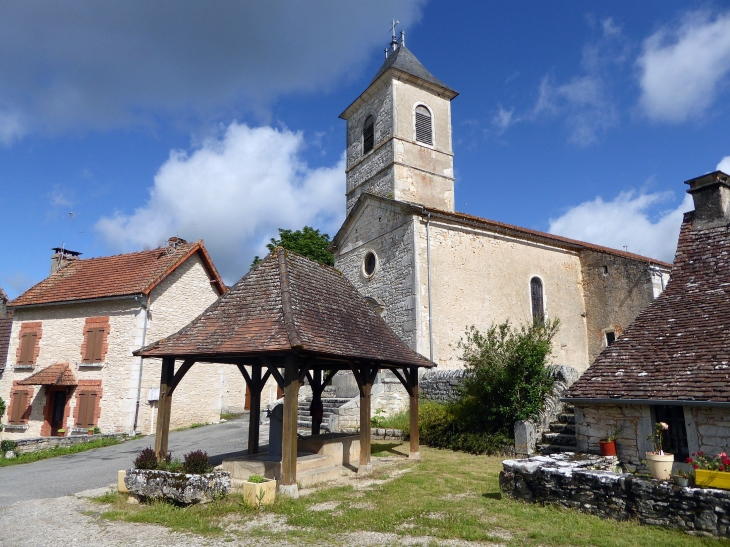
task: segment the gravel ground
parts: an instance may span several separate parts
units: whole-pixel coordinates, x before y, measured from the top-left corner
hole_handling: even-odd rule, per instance
[[[172,532],[158,525],[140,524],[103,520],[99,516],[104,507],[78,496],[67,496],[59,498],[38,499],[19,502],[10,506],[0,507],[1,545],[44,547],[57,547],[61,541],[65,546],[86,545],[117,547],[154,545],[162,547],[227,546],[278,547],[312,545],[300,540],[277,540],[264,537],[251,538],[246,532],[259,528],[265,528],[272,532],[281,532],[294,529],[284,523],[283,517],[267,513],[252,521],[241,521],[229,520],[226,524],[227,533],[219,537],[209,538],[186,533]],[[321,545],[346,545],[355,547],[422,546],[468,547],[477,545],[498,547],[502,544],[469,542],[458,540],[438,540],[425,536],[400,536],[394,533],[381,533],[365,531],[334,535]],[[84,495],[101,495],[105,489],[101,489]]]

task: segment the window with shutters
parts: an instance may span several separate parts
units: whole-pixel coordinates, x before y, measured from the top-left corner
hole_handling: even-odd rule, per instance
[[[416,141],[422,143],[433,146],[433,139],[432,116],[430,110],[423,105],[418,105],[415,110],[415,125]]]
[[[10,403],[7,413],[7,420],[9,425],[22,425],[27,424],[31,410],[30,402],[32,397],[32,388],[19,388],[14,386],[11,392]]]
[[[374,149],[374,117],[370,114],[365,120],[363,128],[363,154],[366,154]]]
[[[23,367],[32,367],[36,363],[39,353],[39,343],[42,331],[41,326],[41,322],[29,322],[22,324],[20,329],[18,345],[16,353],[16,366]]]
[[[544,303],[543,284],[541,279],[537,277],[533,277],[530,282],[532,317],[534,321],[541,323],[544,321]]]
[[[107,336],[109,332],[109,317],[95,317],[93,318],[87,318],[84,329],[84,340],[81,350],[81,354],[83,364],[88,365],[100,365],[104,363],[106,357],[107,347]]]
[[[102,392],[101,385],[101,380],[80,380],[76,396],[76,402],[74,412],[74,427],[78,429],[86,429],[97,426],[100,413],[100,404]]]

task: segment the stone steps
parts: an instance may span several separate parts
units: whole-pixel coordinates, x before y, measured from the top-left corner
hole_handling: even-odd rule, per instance
[[[565,404],[563,413],[559,414],[556,422],[549,423],[549,431],[544,433],[540,441],[536,447],[539,453],[546,455],[564,452],[575,452],[577,447],[577,439],[575,433],[575,418],[573,405]]]
[[[322,398],[323,410],[322,429],[327,431],[328,418],[341,406],[350,401],[349,398],[328,397],[324,396]],[[312,422],[309,410],[312,401],[312,397],[307,397],[300,401],[298,407],[298,427],[311,429],[312,425]]]
[[[561,423],[574,424],[575,422],[575,415],[573,414],[569,414],[563,413],[558,416],[558,421]]]
[[[571,435],[575,435],[575,425],[568,423],[554,422],[549,425],[550,432],[557,433],[567,434]]]

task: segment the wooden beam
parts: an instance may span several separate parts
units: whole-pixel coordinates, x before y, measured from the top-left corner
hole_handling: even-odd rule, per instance
[[[249,389],[252,390],[253,388],[251,377],[249,376],[248,372],[245,367],[245,365],[241,363],[237,363],[237,367],[243,376]]]
[[[261,392],[266,382],[262,382],[261,371],[261,366],[253,366],[250,381],[250,411],[249,420],[250,418],[248,441],[248,455],[257,454],[259,450],[260,418],[261,404]],[[238,366],[245,371],[243,364]]]
[[[310,413],[312,422],[311,431],[311,435],[319,435],[320,433],[322,420],[322,402],[321,395],[324,388],[322,381],[322,369],[314,369],[312,375],[308,372],[306,373],[312,389],[312,402],[310,406]]]
[[[339,370],[331,370],[329,374],[327,375],[322,383],[322,385],[323,389],[330,384],[332,380],[338,371]]]
[[[174,372],[175,361],[174,357],[163,357],[162,362],[161,371],[160,390],[158,402],[158,410],[155,440],[155,453],[159,461],[167,455],[168,449],[168,442],[170,415],[172,392],[171,385],[175,375]]]
[[[370,473],[374,467],[370,463],[370,398],[373,388],[373,381],[378,371],[378,367],[374,367],[375,374],[365,366],[359,376],[364,380],[360,388],[360,465],[357,469],[357,473]]]
[[[185,359],[182,365],[174,375],[171,382],[169,392],[170,396],[185,375],[195,363],[197,360],[189,358]]]
[[[401,374],[397,369],[390,369],[393,374],[397,377],[406,390],[409,395],[412,395],[412,392],[411,387],[408,382]]]
[[[419,434],[419,422],[418,418],[419,408],[419,399],[418,371],[415,367],[411,369],[409,376],[410,392],[409,390],[410,402],[409,408],[410,414],[410,445],[409,458],[417,460],[420,459]]]
[[[282,451],[280,490],[283,494],[295,497],[298,496],[298,492],[296,476],[297,454],[298,393],[300,388],[299,377],[298,355],[293,353],[286,356],[285,368]]]

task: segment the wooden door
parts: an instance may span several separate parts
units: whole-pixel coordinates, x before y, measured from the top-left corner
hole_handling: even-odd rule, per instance
[[[50,416],[47,418],[51,426],[51,436],[58,436],[58,429],[64,428],[64,416],[67,399],[67,394],[66,390],[59,390],[57,391],[51,391],[48,396],[52,398],[49,406]]]

